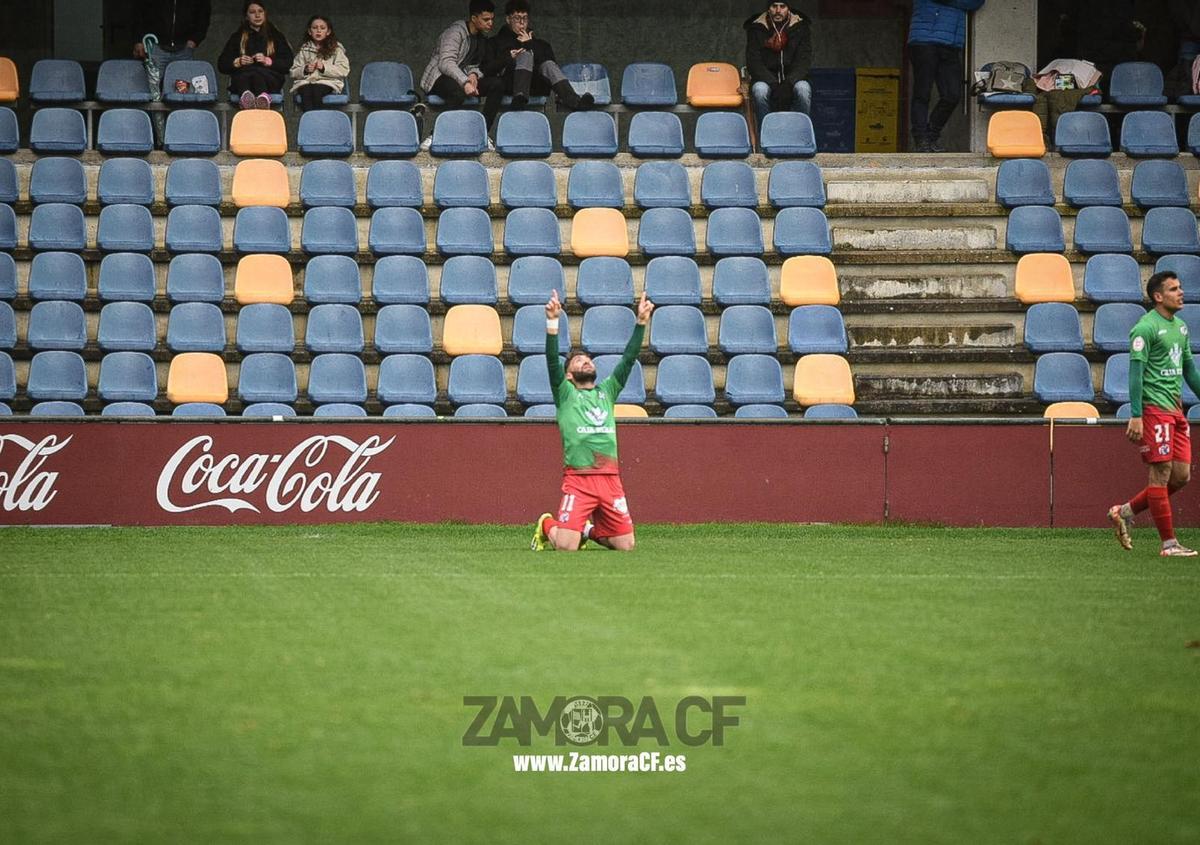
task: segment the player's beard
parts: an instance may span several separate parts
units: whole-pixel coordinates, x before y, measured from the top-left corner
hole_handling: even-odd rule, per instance
[[[577,388],[584,389],[591,389],[595,384],[595,374],[575,373],[572,376],[572,381]]]

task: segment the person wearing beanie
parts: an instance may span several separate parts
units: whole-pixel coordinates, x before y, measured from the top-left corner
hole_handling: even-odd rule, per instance
[[[546,96],[551,90],[555,94],[560,108],[570,110],[590,108],[594,103],[591,93],[579,96],[563,74],[549,41],[534,37],[530,19],[531,6],[528,0],[508,0],[505,6],[505,26],[488,42],[490,59],[482,68],[487,76],[497,76],[504,81],[505,91],[512,96],[512,107],[517,110],[527,105],[531,96]]]
[[[810,113],[813,91],[807,77],[812,59],[811,21],[805,16],[792,10],[789,2],[772,2],[764,12],[747,20],[743,25],[747,34],[746,63],[751,82],[751,96],[760,130],[764,118],[769,112],[789,110]]]
[[[938,142],[942,131],[961,99],[964,82],[963,56],[966,32],[967,14],[982,7],[985,0],[914,0],[908,40],[910,62],[912,66],[912,86],[910,104],[910,126],[916,152],[945,152]],[[931,91],[936,83],[939,96],[939,102],[930,110]]]

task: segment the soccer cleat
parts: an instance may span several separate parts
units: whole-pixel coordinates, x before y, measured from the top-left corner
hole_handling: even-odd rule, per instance
[[[1170,545],[1163,546],[1160,552],[1160,556],[1181,556],[1188,557],[1197,556],[1197,551],[1191,549],[1183,546],[1177,542]]]
[[[543,521],[553,516],[548,512],[540,515],[536,520],[534,532],[530,547],[534,551],[544,551],[549,540],[548,535],[542,530]]]
[[[1109,509],[1108,516],[1114,527],[1114,532],[1117,540],[1123,549],[1128,550],[1132,550],[1132,542],[1129,530],[1129,523],[1131,522],[1121,515],[1121,505],[1114,505]]]
[[[240,107],[245,110],[248,109],[252,109],[256,107],[256,102],[255,95],[251,92],[247,90],[242,93],[239,99]]]

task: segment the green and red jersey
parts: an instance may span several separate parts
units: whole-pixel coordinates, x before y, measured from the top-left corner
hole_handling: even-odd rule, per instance
[[[1130,332],[1130,361],[1143,363],[1140,396],[1130,396],[1133,411],[1138,416],[1143,403],[1165,410],[1171,410],[1180,407],[1181,387],[1185,369],[1193,369],[1193,363],[1186,323],[1178,317],[1166,318],[1153,308],[1139,319]]]

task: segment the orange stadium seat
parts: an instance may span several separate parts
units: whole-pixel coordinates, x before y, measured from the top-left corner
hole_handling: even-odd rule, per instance
[[[648,413],[645,408],[638,405],[619,403],[614,405],[614,413],[616,417],[620,419],[643,418],[648,418]]]
[[[0,57],[0,102],[17,102],[20,92],[20,87],[17,69],[13,61],[6,57]]]
[[[572,224],[571,239],[572,252],[579,257],[611,256],[616,257],[624,257],[628,255],[629,249],[628,229],[624,215],[616,208],[583,208],[575,214]]]
[[[1017,264],[1015,278],[1015,295],[1020,302],[1027,304],[1046,302],[1073,302],[1075,298],[1075,290],[1070,263],[1065,256],[1055,253],[1031,253],[1021,257]]]
[[[289,260],[282,255],[270,254],[251,254],[241,258],[237,264],[234,289],[235,298],[239,304],[270,303],[290,305],[294,298],[293,276]]]
[[[836,269],[831,260],[824,256],[805,255],[789,257],[784,263],[781,272],[780,297],[783,303],[790,306],[813,305],[817,304],[837,306],[840,302],[840,292]]]
[[[265,156],[276,157],[283,156],[287,151],[287,139],[285,122],[282,115],[272,109],[239,111],[234,115],[230,128],[229,144],[231,152],[239,156]]]
[[[176,355],[171,361],[168,374],[167,397],[172,403],[179,404],[191,402],[208,402],[223,404],[228,400],[228,377],[225,364],[220,355],[207,352],[190,352]]]
[[[1039,158],[1045,155],[1045,144],[1039,119],[1033,112],[1014,110],[994,112],[989,120],[987,142],[989,153],[997,158]]]
[[[727,63],[697,63],[690,68],[687,81],[687,103],[694,107],[740,107],[744,101],[740,90],[740,77],[736,67]]]
[[[1049,419],[1099,419],[1100,415],[1098,410],[1090,403],[1078,401],[1063,401],[1051,404],[1045,409],[1043,417]]]
[[[447,311],[444,320],[442,346],[446,353],[453,356],[472,354],[499,355],[503,347],[500,318],[498,312],[490,306],[473,304],[451,306]]]
[[[800,357],[796,363],[794,379],[793,397],[802,406],[832,403],[849,405],[853,405],[855,398],[852,374],[848,361],[841,356],[830,354],[811,354]]]
[[[281,161],[273,159],[247,159],[236,164],[232,185],[232,200],[238,208],[250,206],[271,206],[286,208],[290,200],[290,190],[287,170]]]

